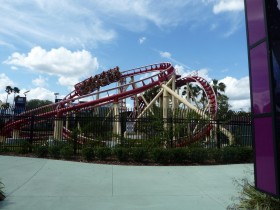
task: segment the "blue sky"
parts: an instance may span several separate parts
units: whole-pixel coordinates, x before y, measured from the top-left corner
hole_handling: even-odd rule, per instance
[[[4,88],[8,85],[20,88],[22,97],[24,91],[30,91],[27,95],[28,99],[43,99],[54,100],[54,93],[58,92],[61,98],[70,92],[76,83],[88,77],[117,66],[124,70],[160,62],[171,62],[183,76],[195,71],[210,82],[214,79],[218,79],[227,85],[226,93],[234,110],[248,110],[250,106],[250,101],[245,21],[244,4],[243,0],[101,0],[85,0],[81,1],[69,0],[31,0],[27,1],[19,0],[1,0],[0,15],[0,98],[4,103],[7,95]]]

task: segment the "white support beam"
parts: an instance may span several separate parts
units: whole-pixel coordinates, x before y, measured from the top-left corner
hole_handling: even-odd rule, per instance
[[[193,110],[200,115],[204,117],[206,118],[204,119],[215,120],[210,117],[211,116],[206,115],[203,111],[200,110],[190,103],[185,99],[181,97],[175,92],[170,89],[167,85],[163,84],[161,86],[168,92],[172,95],[173,95],[180,101],[191,109]],[[228,130],[221,126],[219,126],[220,131],[223,133],[228,137],[230,144],[233,144],[234,142],[234,136]],[[212,125],[216,128],[218,126],[215,124]]]

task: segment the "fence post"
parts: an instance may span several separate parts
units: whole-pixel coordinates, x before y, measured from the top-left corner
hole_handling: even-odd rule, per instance
[[[219,118],[216,122],[218,124],[216,126],[217,130],[216,128],[217,140],[217,148],[220,149],[221,147],[220,131],[220,122]]]
[[[34,125],[35,117],[33,114],[31,117],[30,129],[30,133],[29,144],[30,142],[29,150],[30,154],[32,151],[33,138],[34,132]]]
[[[73,144],[74,149],[73,147],[74,151],[74,155],[78,154],[77,153],[77,143],[78,133],[74,133],[74,137],[73,135],[74,139],[73,137],[73,142],[74,146]],[[71,131],[74,132],[76,131]]]

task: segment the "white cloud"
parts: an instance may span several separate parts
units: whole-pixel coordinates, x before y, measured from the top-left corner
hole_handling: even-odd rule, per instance
[[[224,12],[225,12],[242,11],[244,8],[244,0],[219,0],[219,2],[214,5],[213,10],[214,14],[218,14]]]
[[[113,19],[121,26],[133,31],[138,31],[145,30],[150,23],[151,23],[159,27],[166,27],[175,26],[182,22],[190,19],[191,18],[196,18],[190,13],[194,12],[183,13],[184,8],[191,7],[195,5],[199,5],[199,3],[191,0],[178,0],[174,1],[168,0],[163,1],[153,0],[138,1],[124,0],[104,0],[102,1],[95,1],[92,5],[92,7],[96,8],[98,12],[109,19]],[[190,18],[185,18],[186,15],[190,16]]]
[[[228,25],[229,27],[229,29],[222,35],[227,38],[228,37],[235,33],[238,29],[240,29],[244,22],[244,18],[239,12],[244,10],[244,0],[216,0],[213,6],[213,13],[217,15],[222,13],[226,13],[226,14],[221,20],[227,21],[222,25]]]
[[[95,45],[100,42],[109,42],[116,37],[116,32],[112,29],[107,28],[102,21],[102,17],[98,17],[95,15],[96,11],[92,4],[88,9],[87,4],[80,4],[73,1],[59,0],[61,1],[31,0],[28,2],[12,1],[1,2],[0,12],[1,24],[0,34],[4,35],[3,42],[11,46],[21,44],[32,46],[43,41],[44,44],[48,43],[65,44],[65,45],[78,46]],[[10,43],[11,37],[14,41],[13,44]]]
[[[146,41],[146,37],[143,37],[139,38],[139,43],[142,44]]]
[[[185,67],[181,65],[175,65],[174,67],[176,70],[177,74],[181,75],[181,78],[193,75],[198,75],[198,76],[203,78],[209,82],[211,81],[211,79],[208,73],[210,71],[206,68],[202,68],[198,70],[195,70],[185,69]]]
[[[32,79],[32,83],[36,86],[41,87],[47,86],[47,84],[48,78],[45,78],[40,75],[39,76],[39,77],[33,80]]]
[[[19,69],[15,66],[11,66],[11,69],[15,71]]]
[[[17,44],[31,46],[53,43],[57,45],[81,47],[95,47],[99,43],[108,43],[115,39],[118,35],[116,30],[120,27],[133,31],[142,31],[147,29],[150,24],[156,25],[159,28],[175,26],[182,22],[189,21],[193,19],[199,20],[196,15],[198,9],[185,12],[185,8],[190,8],[194,6],[199,6],[199,2],[188,0],[164,1],[147,0],[143,1],[119,0],[85,1],[81,2],[77,1],[62,0],[58,1],[38,0],[31,0],[27,2],[19,1],[5,1],[1,2],[0,13],[1,24],[0,33],[4,37],[0,44],[10,47],[18,46]],[[204,8],[196,7],[201,10]]]
[[[226,86],[225,94],[229,97],[229,102],[232,107],[233,110],[243,110],[248,111],[250,107],[250,92],[249,81],[249,77],[244,77],[240,79],[238,79],[231,77],[227,77],[219,81],[222,82],[227,85]]]
[[[60,78],[58,80],[61,85],[73,85],[83,77],[90,75],[99,68],[97,58],[92,56],[90,52],[84,50],[80,51],[75,51],[73,52],[65,48],[61,47],[57,49],[52,49],[48,51],[40,47],[35,47],[27,54],[21,54],[17,52],[12,54],[4,63],[20,67],[24,67],[38,73],[58,76]]]
[[[42,100],[47,100],[54,101],[55,95],[54,97],[54,92],[51,91],[42,87],[36,87],[38,88],[31,89],[30,92],[27,93],[27,100],[37,99]],[[63,97],[62,95],[61,97]]]
[[[3,73],[1,73],[0,76],[0,89],[2,90],[6,88],[6,86],[13,86],[14,84],[12,80],[7,76]]]
[[[171,54],[170,52],[160,52],[160,55],[161,57],[170,59],[172,55]]]
[[[89,48],[98,46],[99,43],[110,43],[118,37],[118,29],[123,28],[130,31],[145,31],[152,25],[161,29],[167,31],[181,24],[190,24],[189,27],[202,23],[203,25],[211,19],[212,12],[209,9],[209,4],[214,5],[213,10],[215,14],[227,11],[238,11],[242,8],[241,4],[242,0],[207,0],[198,1],[190,0],[164,0],[150,0],[140,1],[122,0],[82,1],[84,2],[76,1],[62,0],[58,1],[38,0],[29,0],[28,2],[22,1],[1,1],[0,16],[1,22],[0,33],[1,37],[0,44],[10,48],[13,48],[24,45],[29,47],[39,45],[65,46],[70,47]]]

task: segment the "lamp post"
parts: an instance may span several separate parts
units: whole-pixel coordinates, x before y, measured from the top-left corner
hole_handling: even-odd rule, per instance
[[[23,93],[26,98],[26,95],[29,91],[30,93],[30,90],[28,90]]]
[[[55,97],[55,104],[57,101],[57,96],[60,94],[58,93],[54,93]]]
[[[31,92],[29,91],[31,90],[28,90],[23,93],[25,97],[24,106],[24,110],[26,110],[26,106],[27,98],[27,93]]]

